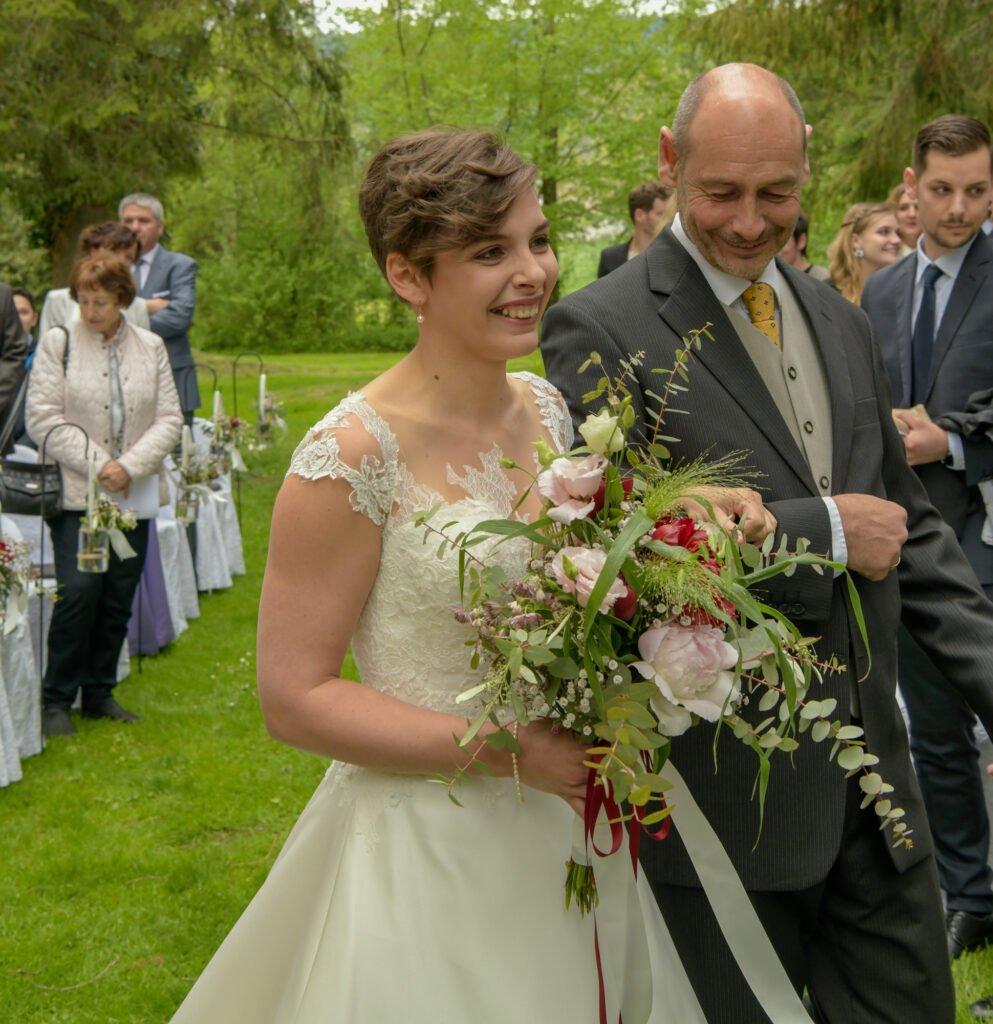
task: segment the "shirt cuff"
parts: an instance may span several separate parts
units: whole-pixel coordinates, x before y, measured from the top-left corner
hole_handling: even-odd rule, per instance
[[[963,471],[966,469],[965,462],[964,447],[961,435],[951,431],[946,431],[948,440],[948,454],[942,464],[954,470]]]
[[[836,503],[832,497],[824,496],[822,499],[826,506],[830,520],[832,536],[832,542],[831,561],[847,566],[848,551],[842,519]]]

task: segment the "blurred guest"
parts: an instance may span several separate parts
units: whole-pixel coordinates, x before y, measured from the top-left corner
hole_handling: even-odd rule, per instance
[[[168,250],[159,243],[165,227],[163,206],[155,196],[145,193],[133,193],[123,198],[119,205],[119,219],[138,234],[141,249],[133,269],[139,294],[147,301],[151,329],[162,338],[167,351],[185,420],[192,425],[193,412],[200,404],[196,370],[188,334],[194,317],[197,264],[190,256]]]
[[[122,224],[113,221],[87,226],[79,238],[77,260],[100,254],[113,255],[127,263],[133,262],[139,250],[138,237],[133,231]],[[66,326],[79,318],[79,307],[73,299],[68,288],[51,289],[46,295],[40,316],[39,337],[55,326]],[[139,327],[149,329],[149,315],[144,299],[136,297],[124,312],[125,317]]]
[[[620,244],[601,250],[597,274],[599,278],[616,269],[646,248],[667,222],[667,206],[671,191],[657,181],[647,181],[633,188],[628,196],[629,215],[634,226],[634,236]]]
[[[841,227],[828,248],[829,266],[833,285],[844,297],[857,304],[860,300],[865,283],[877,270],[894,263],[900,258],[901,244],[896,217],[887,205],[880,203],[863,202],[852,205],[845,214]]]
[[[906,255],[915,248],[922,229],[919,221],[917,200],[907,190],[905,184],[901,182],[891,190],[887,198],[887,204],[894,213],[897,219],[899,233],[903,247],[901,255]]]
[[[5,421],[16,395],[24,373],[24,363],[28,350],[26,336],[14,298],[12,289],[6,284],[0,282],[0,424]]]
[[[34,332],[39,320],[35,299],[31,292],[21,287],[14,287],[12,290],[14,302],[27,341],[28,349],[25,365],[30,365],[30,361],[36,342]]]
[[[49,519],[59,593],[49,628],[47,665],[43,681],[44,725],[47,736],[64,736],[76,733],[68,711],[81,690],[83,716],[129,722],[138,719],[114,700],[118,661],[148,545],[149,523],[158,508],[158,473],[163,460],[179,440],[182,419],[169,362],[161,338],[128,322],[122,314],[134,298],[135,285],[127,264],[113,257],[95,256],[78,262],[70,278],[70,294],[80,307],[80,318],[69,325],[68,336],[53,328],[41,337],[32,369],[27,405],[27,429],[38,440],[48,437],[46,448],[60,468],[63,487],[62,510]],[[49,431],[66,422],[81,425],[89,437],[89,450],[95,453],[100,487],[119,500],[129,500],[139,525],[126,536],[137,557],[121,559],[112,551],[107,573],[80,573],[77,567],[77,546],[82,512],[87,506],[88,470],[85,438],[75,429]]]
[[[35,330],[39,318],[34,297],[31,292],[21,287],[13,287],[14,302],[27,340],[27,354],[24,362],[25,378],[19,388],[14,401],[8,409],[8,415],[12,420],[11,424],[4,423],[3,434],[3,452],[7,451],[15,444],[32,447],[33,443],[26,432],[24,409],[24,403],[30,370],[37,341]]]
[[[779,252],[779,257],[787,262],[797,269],[809,275],[812,279],[827,283],[831,281],[831,275],[826,268],[811,263],[807,254],[809,220],[802,210],[797,218],[791,237]]]

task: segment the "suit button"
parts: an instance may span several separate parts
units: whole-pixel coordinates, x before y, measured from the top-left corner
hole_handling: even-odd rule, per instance
[[[829,487],[829,478],[826,476],[822,476],[819,482],[822,489],[827,490]]]
[[[791,365],[786,372],[791,380],[796,380],[798,375],[797,369]]]
[[[814,426],[812,422],[808,420],[804,423],[803,427],[804,431],[808,434],[812,434],[814,431]]]

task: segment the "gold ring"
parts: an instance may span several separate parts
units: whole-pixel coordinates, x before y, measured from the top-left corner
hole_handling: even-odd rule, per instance
[[[890,567],[890,571],[894,570],[900,565],[901,561],[901,557],[899,555],[896,560]]]

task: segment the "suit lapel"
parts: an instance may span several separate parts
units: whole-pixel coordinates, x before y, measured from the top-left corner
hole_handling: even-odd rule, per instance
[[[894,397],[894,405],[906,407],[910,405],[912,386],[912,364],[913,304],[914,284],[917,268],[917,257],[915,251],[905,259],[903,265],[896,270],[893,286],[895,329],[894,336],[897,343],[901,384],[901,394]]]
[[[713,340],[704,339],[701,348],[695,355],[726,391],[733,402],[747,415],[808,489],[816,493],[808,466],[762,379],[744,348],[724,309],[693,260],[672,233],[666,230],[646,252],[650,288],[662,298],[657,314],[678,337],[685,338],[708,323]]]
[[[979,293],[981,285],[989,280],[990,249],[988,241],[980,230],[970,247],[954,285],[936,335],[929,375],[928,398],[942,364],[966,314]]]

